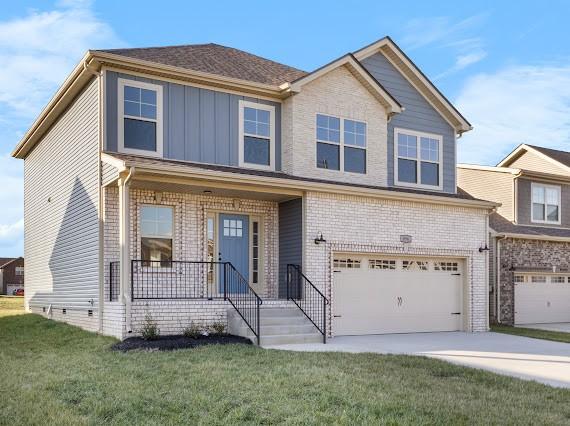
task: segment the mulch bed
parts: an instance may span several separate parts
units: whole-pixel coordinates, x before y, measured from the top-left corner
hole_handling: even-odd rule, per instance
[[[228,344],[242,344],[251,345],[252,343],[248,338],[226,334],[211,334],[207,336],[201,336],[197,338],[191,338],[180,335],[164,336],[160,336],[154,340],[145,340],[140,337],[134,337],[128,338],[112,346],[112,350],[124,352],[134,350],[157,351],[169,351],[173,350],[193,348],[205,345],[219,344],[223,345]]]

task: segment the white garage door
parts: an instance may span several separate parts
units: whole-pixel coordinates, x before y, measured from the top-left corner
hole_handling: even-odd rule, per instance
[[[562,322],[570,322],[570,277],[561,275],[520,274],[515,274],[515,324],[551,323]]]
[[[402,258],[376,256],[343,256],[337,255],[334,260],[333,309],[333,330],[336,335],[351,335],[418,332],[453,331],[462,330],[462,281],[461,261],[450,259]]]
[[[22,286],[18,284],[7,284],[7,295],[13,295],[13,291],[17,289],[22,288]]]

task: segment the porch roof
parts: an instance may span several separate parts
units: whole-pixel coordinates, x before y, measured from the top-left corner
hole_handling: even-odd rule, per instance
[[[102,156],[103,161],[115,167],[122,172],[134,167],[135,171],[133,181],[145,181],[167,185],[163,190],[173,191],[173,185],[192,186],[206,190],[216,189],[218,195],[222,189],[246,189],[253,192],[273,194],[273,198],[294,198],[300,196],[306,191],[315,191],[383,198],[422,201],[427,203],[460,205],[492,209],[498,206],[498,203],[477,199],[459,188],[456,194],[446,193],[436,193],[428,191],[402,188],[368,185],[295,176],[283,172],[248,169],[231,166],[209,164],[111,152],[104,152]]]

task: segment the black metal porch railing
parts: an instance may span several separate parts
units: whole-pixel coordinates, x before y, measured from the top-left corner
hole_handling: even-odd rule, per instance
[[[120,292],[119,277],[120,277],[119,272],[119,264],[118,260],[113,262],[110,262],[109,267],[109,301],[113,302],[118,300]]]
[[[293,301],[305,315],[315,326],[323,336],[323,343],[326,343],[327,326],[326,315],[326,305],[329,303],[327,299],[312,283],[301,271],[298,265],[287,264],[287,299]]]
[[[260,307],[263,301],[250,286],[248,282],[230,262],[182,261],[165,261],[131,260],[131,300],[168,299],[191,299],[226,300],[231,304],[254,334],[259,345],[260,342]],[[111,301],[118,300],[119,292],[119,262],[110,262],[109,280],[110,284],[109,297]]]

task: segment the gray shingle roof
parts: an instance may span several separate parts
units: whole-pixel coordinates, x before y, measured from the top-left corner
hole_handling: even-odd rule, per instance
[[[570,238],[570,230],[568,229],[557,228],[537,226],[520,225],[514,224],[510,221],[497,213],[492,213],[489,218],[489,226],[495,231],[499,233],[517,234],[526,235],[537,237],[553,237]]]
[[[537,146],[531,145],[527,145],[544,154],[566,166],[570,167],[570,152],[564,151],[548,148]]]
[[[238,79],[271,85],[278,85],[295,80],[306,75],[306,72],[274,61],[257,56],[241,50],[212,43],[204,44],[157,47],[99,50],[99,51],[162,64]]]

